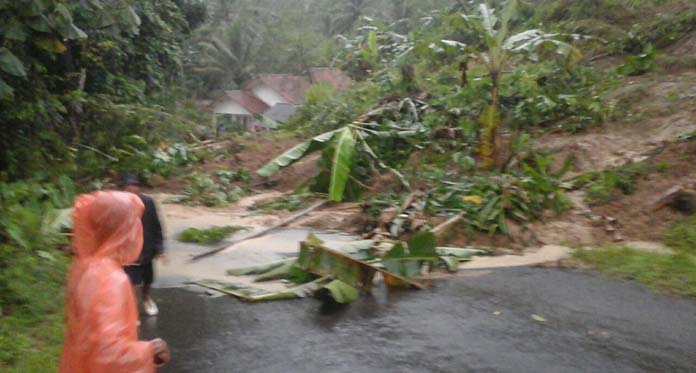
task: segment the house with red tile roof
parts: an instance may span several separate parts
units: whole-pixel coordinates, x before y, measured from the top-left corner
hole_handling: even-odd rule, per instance
[[[311,68],[308,75],[276,74],[260,74],[245,86],[242,90],[228,91],[220,98],[216,100],[209,106],[214,113],[227,116],[240,124],[247,125],[260,122],[252,120],[264,114],[275,107],[278,109],[270,111],[274,113],[282,108],[282,112],[287,112],[289,106],[299,107],[304,104],[307,92],[313,84],[327,84],[339,91],[347,90],[352,85],[352,81],[340,69],[326,68]]]

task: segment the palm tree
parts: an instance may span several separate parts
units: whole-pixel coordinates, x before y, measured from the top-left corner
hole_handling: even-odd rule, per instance
[[[514,57],[530,57],[534,59],[539,53],[551,51],[564,58],[567,68],[582,58],[580,51],[571,45],[558,39],[559,34],[547,33],[537,29],[526,30],[516,34],[510,35],[509,25],[512,19],[517,13],[520,0],[508,0],[502,10],[500,19],[495,14],[495,10],[486,3],[481,3],[478,8],[479,15],[475,16],[462,15],[475,30],[483,37],[487,50],[474,53],[484,63],[491,81],[491,103],[484,111],[480,120],[483,127],[481,131],[479,152],[483,169],[490,169],[495,166],[497,153],[496,140],[500,124],[499,84],[501,75],[510,64]]]
[[[262,43],[263,35],[259,25],[248,18],[242,17],[237,17],[229,22],[223,22],[205,27],[198,32],[191,48],[193,54],[189,66],[191,72],[196,76],[205,80],[208,87],[232,82],[236,85],[241,85],[250,77],[254,69],[253,62]]]

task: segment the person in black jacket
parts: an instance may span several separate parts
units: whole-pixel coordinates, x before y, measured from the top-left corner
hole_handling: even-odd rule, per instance
[[[140,257],[137,262],[124,268],[134,286],[142,284],[142,295],[143,309],[147,315],[153,316],[158,314],[158,308],[151,296],[151,286],[154,280],[154,275],[153,260],[164,256],[163,233],[154,200],[141,192],[141,183],[137,176],[133,175],[126,175],[122,181],[122,189],[135,194],[142,200],[145,208],[142,216],[143,236],[143,245]]]

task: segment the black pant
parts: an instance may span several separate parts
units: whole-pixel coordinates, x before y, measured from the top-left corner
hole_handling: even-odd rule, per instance
[[[153,263],[150,261],[142,264],[125,266],[124,269],[128,275],[132,284],[135,285],[145,284],[146,285],[151,285],[154,280],[154,276]]]

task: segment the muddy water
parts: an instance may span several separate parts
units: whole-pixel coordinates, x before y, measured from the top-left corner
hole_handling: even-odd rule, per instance
[[[174,359],[165,372],[569,372],[692,372],[696,362],[695,304],[689,301],[655,295],[635,284],[613,281],[591,274],[574,271],[520,267],[470,272],[470,276],[438,282],[434,289],[419,291],[387,291],[380,287],[349,306],[336,308],[328,307],[313,299],[252,304],[243,303],[231,297],[211,298],[180,289],[161,289],[155,294],[161,309],[160,317],[143,319],[142,337],[162,336],[171,344]],[[531,315],[541,315],[546,321],[536,321]]]

